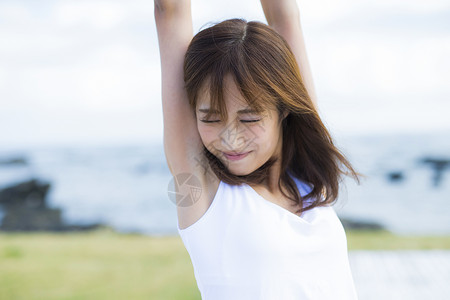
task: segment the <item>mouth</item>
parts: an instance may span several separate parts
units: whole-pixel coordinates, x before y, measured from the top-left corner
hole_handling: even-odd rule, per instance
[[[242,159],[248,155],[251,151],[247,152],[238,153],[234,152],[222,152],[225,157],[229,160],[231,160],[233,161]]]

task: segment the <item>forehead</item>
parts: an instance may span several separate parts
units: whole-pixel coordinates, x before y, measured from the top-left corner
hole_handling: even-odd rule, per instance
[[[211,77],[209,75],[202,85],[197,95],[196,106],[196,111],[199,113],[212,114],[217,114],[226,118],[227,113],[248,114],[263,114],[270,110],[274,110],[275,108],[274,104],[266,101],[260,101],[261,99],[256,94],[262,92],[259,90],[255,90],[245,97],[239,85],[235,81],[233,76],[229,73],[223,77],[223,80],[215,85],[210,84]]]
[[[198,111],[202,113],[210,113],[208,112],[214,113],[218,113],[218,111],[210,108],[210,106],[204,104],[199,106]],[[259,113],[257,110],[248,106],[238,110],[237,113],[239,114],[258,113]]]
[[[211,101],[212,96],[217,100],[220,98],[224,102],[214,104],[222,106],[224,109],[228,109],[231,111],[236,111],[239,113],[251,113],[261,111],[258,104],[254,105],[242,94],[241,90],[230,73],[229,73],[224,76],[220,87],[216,86],[211,86],[210,81],[211,77],[208,77],[202,85],[197,96],[196,106],[199,111],[203,112],[208,109],[211,109]],[[219,96],[217,89],[218,88],[222,90],[221,96]]]
[[[223,77],[222,83],[217,86],[211,86],[210,76],[207,77],[199,90],[198,97],[198,103],[204,103],[209,104],[211,97],[211,92],[212,88],[217,92],[216,88],[221,88],[223,93],[224,100],[231,105],[232,104],[243,106],[249,106],[246,100],[241,93],[240,89],[235,82],[231,74],[228,74]]]

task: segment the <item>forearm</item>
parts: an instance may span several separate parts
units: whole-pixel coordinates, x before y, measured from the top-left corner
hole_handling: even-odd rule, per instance
[[[191,1],[189,0],[154,0],[154,8],[155,14],[176,14],[180,12],[186,11],[188,8],[190,11]]]
[[[299,20],[300,16],[299,15],[299,9],[297,5],[296,0],[260,0],[267,22],[271,26],[276,24],[285,23],[289,20],[295,20],[295,19]]]
[[[192,38],[192,30],[191,0],[154,0],[154,15],[159,41],[161,47],[162,40],[169,42],[182,38],[183,40],[187,38]]]
[[[300,12],[296,0],[260,0],[268,24],[278,32],[288,43],[297,61],[302,79],[310,97],[316,107],[317,107],[317,99],[310,67],[306,51],[306,48],[300,20]]]

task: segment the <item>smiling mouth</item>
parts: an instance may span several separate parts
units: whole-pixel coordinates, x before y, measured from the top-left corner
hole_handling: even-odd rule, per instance
[[[230,153],[222,152],[225,157],[229,160],[239,160],[247,156],[251,151],[247,152],[240,153],[232,152]]]

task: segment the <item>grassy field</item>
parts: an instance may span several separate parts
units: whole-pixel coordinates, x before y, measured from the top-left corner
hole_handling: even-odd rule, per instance
[[[17,233],[9,234],[0,232],[0,299],[40,299],[44,300],[63,299],[93,299],[98,300],[109,299],[181,299],[185,300],[200,299],[200,294],[197,288],[190,259],[179,236],[167,237],[151,237],[134,234],[119,234],[107,229],[90,232],[65,234],[45,233]],[[361,250],[450,249],[450,236],[396,236],[386,232],[355,232],[347,231],[348,250]]]

